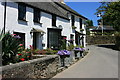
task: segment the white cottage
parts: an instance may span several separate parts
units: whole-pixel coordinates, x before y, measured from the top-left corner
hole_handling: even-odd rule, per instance
[[[66,40],[74,39],[73,44],[76,45],[82,45],[85,47],[86,42],[85,44],[86,39],[85,34],[86,34],[85,27],[85,21],[88,19],[83,16],[82,16],[75,11],[70,8],[65,4],[56,2],[0,2],[0,29],[4,29],[6,32],[9,31],[14,34],[20,35],[22,41],[24,42],[25,48],[29,48],[29,45],[33,45],[34,48],[42,49],[51,48],[55,49],[59,49],[61,45],[61,41],[62,37],[66,37],[68,39]],[[74,28],[73,30],[73,26],[77,28],[76,29]],[[82,30],[82,31],[79,30],[83,29]]]

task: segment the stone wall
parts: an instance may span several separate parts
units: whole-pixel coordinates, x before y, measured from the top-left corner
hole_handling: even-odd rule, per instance
[[[86,41],[88,45],[101,44],[108,44],[115,43],[115,37],[113,36],[105,35],[101,36],[103,35],[99,35],[91,36],[87,35]]]
[[[120,33],[117,33],[115,37],[115,43],[116,47],[120,52]]]
[[[2,66],[2,78],[20,78],[24,79],[22,78],[28,78],[26,79],[31,78],[36,78],[34,79],[43,78],[50,78],[57,74],[57,71],[59,67],[58,65],[59,63],[59,56],[55,55],[50,55],[48,56],[44,56],[46,57],[31,60],[18,63],[10,65]]]

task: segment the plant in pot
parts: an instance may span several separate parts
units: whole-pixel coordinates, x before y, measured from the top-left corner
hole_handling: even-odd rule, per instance
[[[80,56],[83,57],[82,54],[84,50],[85,52],[85,48],[82,46],[78,46],[74,48],[74,51],[79,52],[80,52]]]
[[[64,67],[65,65],[65,58],[70,56],[71,52],[70,54],[70,51],[66,50],[60,50],[60,52],[59,50],[57,54],[60,56],[61,60],[61,66]]]

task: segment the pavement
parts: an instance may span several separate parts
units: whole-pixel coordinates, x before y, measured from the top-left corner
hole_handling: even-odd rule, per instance
[[[59,73],[55,76],[52,78],[118,78],[118,54],[119,52],[115,50],[109,48],[94,46],[96,45],[91,45],[86,47],[89,49],[89,53],[83,58],[76,63],[71,66],[67,69],[60,73]]]

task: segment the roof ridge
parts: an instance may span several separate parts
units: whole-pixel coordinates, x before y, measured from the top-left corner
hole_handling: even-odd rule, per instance
[[[54,3],[56,2],[51,2],[52,6],[53,6],[58,10],[65,16],[67,16],[58,8],[57,7],[57,6],[60,7]]]
[[[60,6],[64,9],[76,15],[85,19],[87,19],[87,18],[83,16],[76,11],[70,7],[68,5],[56,2],[55,3]]]

